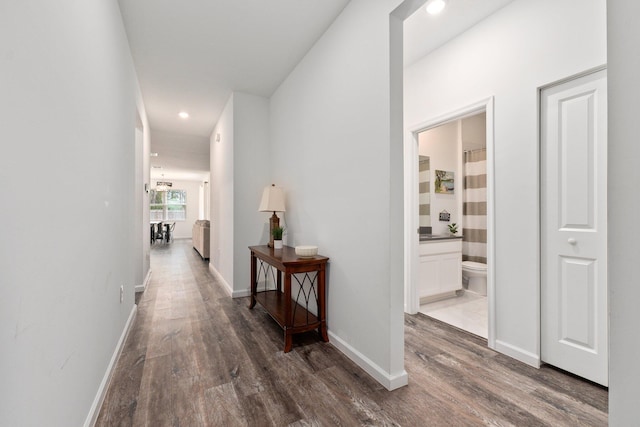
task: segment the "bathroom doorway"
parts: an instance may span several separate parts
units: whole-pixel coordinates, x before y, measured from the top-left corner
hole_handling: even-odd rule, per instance
[[[489,98],[476,104],[415,126],[411,128],[411,135],[406,146],[405,187],[407,246],[405,262],[406,269],[405,310],[409,313],[422,313],[487,339],[491,348],[494,339],[493,264],[493,99]]]

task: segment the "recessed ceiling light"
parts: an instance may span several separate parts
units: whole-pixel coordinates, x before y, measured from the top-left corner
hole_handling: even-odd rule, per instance
[[[445,0],[431,0],[426,4],[426,9],[429,14],[434,15],[438,14],[445,8],[446,4]]]
[[[158,153],[156,152],[151,152],[150,155],[150,157],[158,157]]]
[[[178,114],[180,118],[185,119],[186,119],[190,116],[189,115],[187,112],[183,111]]]

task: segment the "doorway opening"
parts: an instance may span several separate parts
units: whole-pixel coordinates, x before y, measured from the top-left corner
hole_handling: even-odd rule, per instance
[[[406,226],[405,289],[405,311],[412,314],[420,312],[487,339],[490,347],[494,345],[494,334],[493,203],[493,99],[489,98],[464,108],[411,127],[411,135],[406,146],[405,179]]]

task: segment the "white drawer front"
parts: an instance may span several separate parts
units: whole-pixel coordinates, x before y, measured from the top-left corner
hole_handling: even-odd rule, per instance
[[[462,252],[462,241],[460,238],[455,240],[451,240],[428,242],[424,242],[420,243],[419,248],[419,255],[428,255],[448,253],[458,252]]]

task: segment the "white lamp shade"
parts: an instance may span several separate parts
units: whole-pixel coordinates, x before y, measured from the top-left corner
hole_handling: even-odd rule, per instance
[[[273,185],[268,187],[263,190],[262,199],[260,204],[259,211],[264,212],[285,212],[284,194],[282,189]]]

